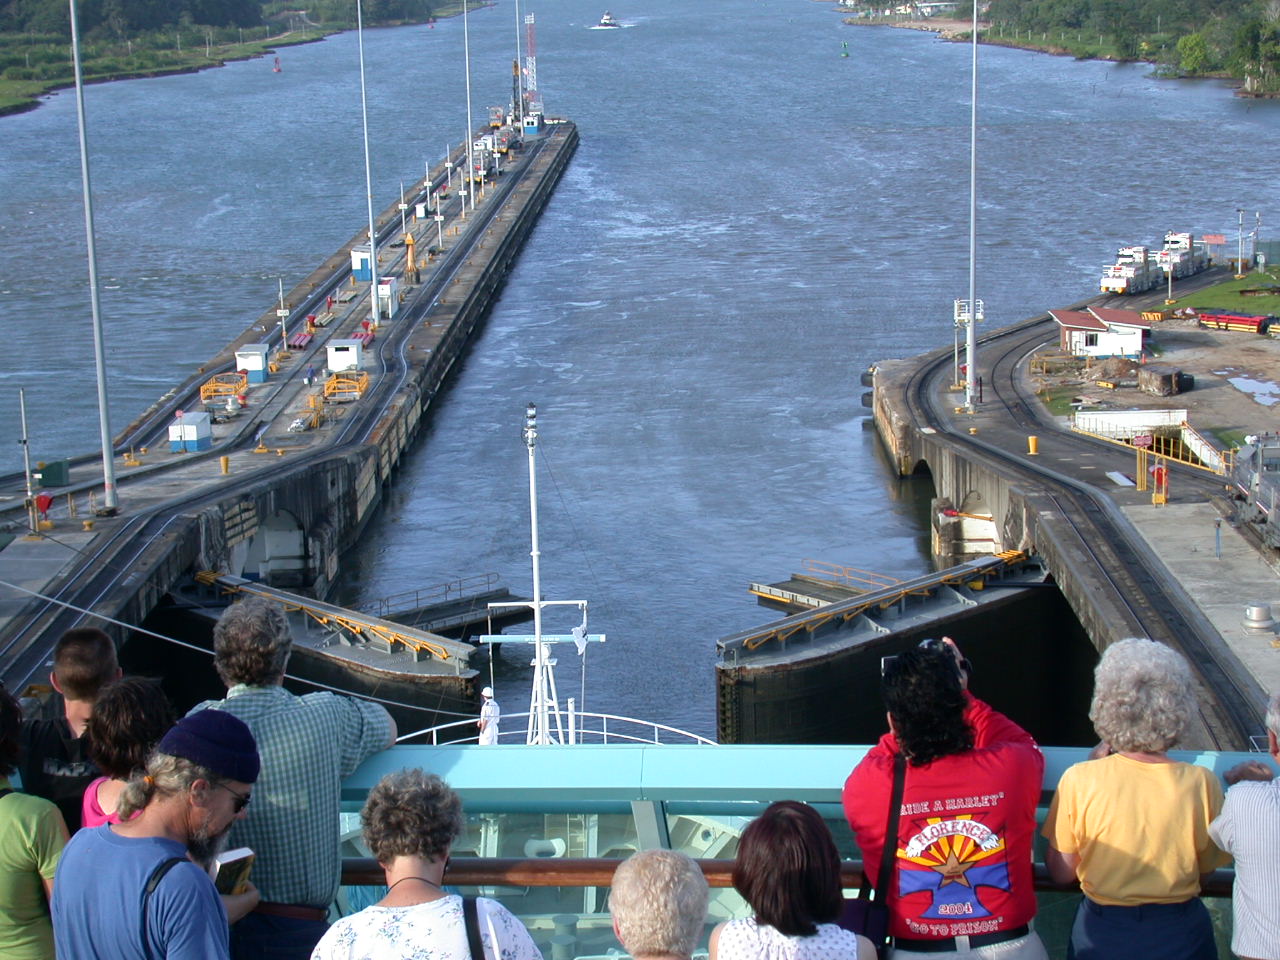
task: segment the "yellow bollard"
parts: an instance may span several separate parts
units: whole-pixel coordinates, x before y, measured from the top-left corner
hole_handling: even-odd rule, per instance
[[[976,435],[978,432],[978,428],[975,426],[970,426],[968,431],[970,435]]]
[[[221,475],[229,475],[230,471],[230,458],[227,454],[220,457]]]
[[[1027,439],[1028,445],[1028,454],[1032,456],[1038,455],[1038,436],[1033,435],[1029,435]]]
[[[82,522],[83,530],[87,532],[92,530],[94,526],[94,521],[91,519],[83,519]]]

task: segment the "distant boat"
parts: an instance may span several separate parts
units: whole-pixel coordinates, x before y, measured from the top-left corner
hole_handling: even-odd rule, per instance
[[[274,58],[273,72],[279,73],[283,71],[282,70],[279,55]]]
[[[597,25],[598,27],[609,28],[619,28],[622,26],[613,16],[610,12],[606,11],[602,16]]]
[[[845,58],[849,57],[848,44],[845,40],[842,47],[841,57]]]

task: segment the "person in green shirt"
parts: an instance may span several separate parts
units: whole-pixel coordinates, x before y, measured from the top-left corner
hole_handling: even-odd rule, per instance
[[[13,791],[8,778],[15,770],[20,749],[21,709],[12,695],[0,685],[0,960],[44,960],[55,953],[49,905],[57,863],[67,840],[67,828],[59,809],[49,800]]]

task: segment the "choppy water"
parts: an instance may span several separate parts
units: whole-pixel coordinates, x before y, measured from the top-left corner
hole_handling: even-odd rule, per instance
[[[611,9],[628,28],[592,31],[602,9],[574,0],[525,4],[538,18],[539,79],[548,109],[577,121],[583,143],[485,328],[396,483],[390,504],[349,566],[348,596],[382,596],[472,573],[495,571],[514,589],[528,589],[525,450],[518,434],[526,402],[540,405],[543,584],[548,596],[592,600],[592,628],[610,639],[590,654],[588,707],[642,715],[712,732],[714,638],[766,619],[744,591],[748,580],[784,578],[807,556],[908,576],[927,566],[916,501],[904,496],[878,456],[856,379],[869,362],[950,343],[951,299],[967,296],[969,48],[910,31],[844,27],[830,5],[801,0],[649,0]],[[95,86],[87,89],[114,425],[117,429],[272,303],[279,275],[289,287],[347,239],[365,218],[355,38],[350,34],[282,52],[282,74],[260,59],[200,74]],[[1084,297],[1119,244],[1156,241],[1169,228],[1235,234],[1236,207],[1269,212],[1276,191],[1248,159],[1280,151],[1280,105],[1236,100],[1219,84],[1157,81],[1147,69],[982,48],[979,294],[994,325]],[[18,467],[16,387],[26,385],[37,458],[93,448],[96,435],[73,98],[59,94],[35,112],[0,120],[0,306],[6,343],[0,381],[0,468]],[[376,199],[384,205],[466,129],[461,20],[366,34]],[[473,115],[507,99],[516,29],[507,1],[470,16]],[[525,673],[510,656],[498,679],[506,709],[520,709]],[[562,658],[561,695],[577,692],[577,666]]]

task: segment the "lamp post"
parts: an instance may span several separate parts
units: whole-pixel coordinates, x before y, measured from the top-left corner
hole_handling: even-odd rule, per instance
[[[463,0],[464,48],[466,103],[467,116],[466,121],[466,145],[467,167],[466,179],[469,186],[474,173],[472,113],[469,49],[468,5],[467,0]],[[471,195],[471,209],[474,209],[474,188],[467,190]]]
[[[975,323],[977,318],[976,277],[977,159],[977,104],[978,82],[978,0],[973,1],[971,69],[970,169],[969,238],[969,293],[970,317],[966,330],[966,361],[965,394],[967,412],[973,414],[976,409],[976,374],[977,368]]]
[[[112,436],[110,427],[106,381],[105,354],[96,263],[96,247],[88,155],[81,65],[78,32],[78,20],[75,0],[69,0],[71,29],[82,181],[94,350],[102,457],[104,494],[103,505],[97,512],[105,516],[113,516],[119,511],[114,470]]]
[[[1239,279],[1244,276],[1243,259],[1243,218],[1244,212],[1243,208],[1237,208],[1238,220],[1238,249],[1236,278]]]
[[[36,536],[38,532],[37,514],[33,491],[25,401],[25,389],[19,387],[19,403],[21,430],[21,443],[23,454],[27,511],[30,531],[30,536]]]
[[[379,317],[378,292],[377,243],[374,219],[367,109],[364,50],[361,0],[356,0],[362,119],[364,156],[370,251],[370,308],[372,329],[377,329]]]

